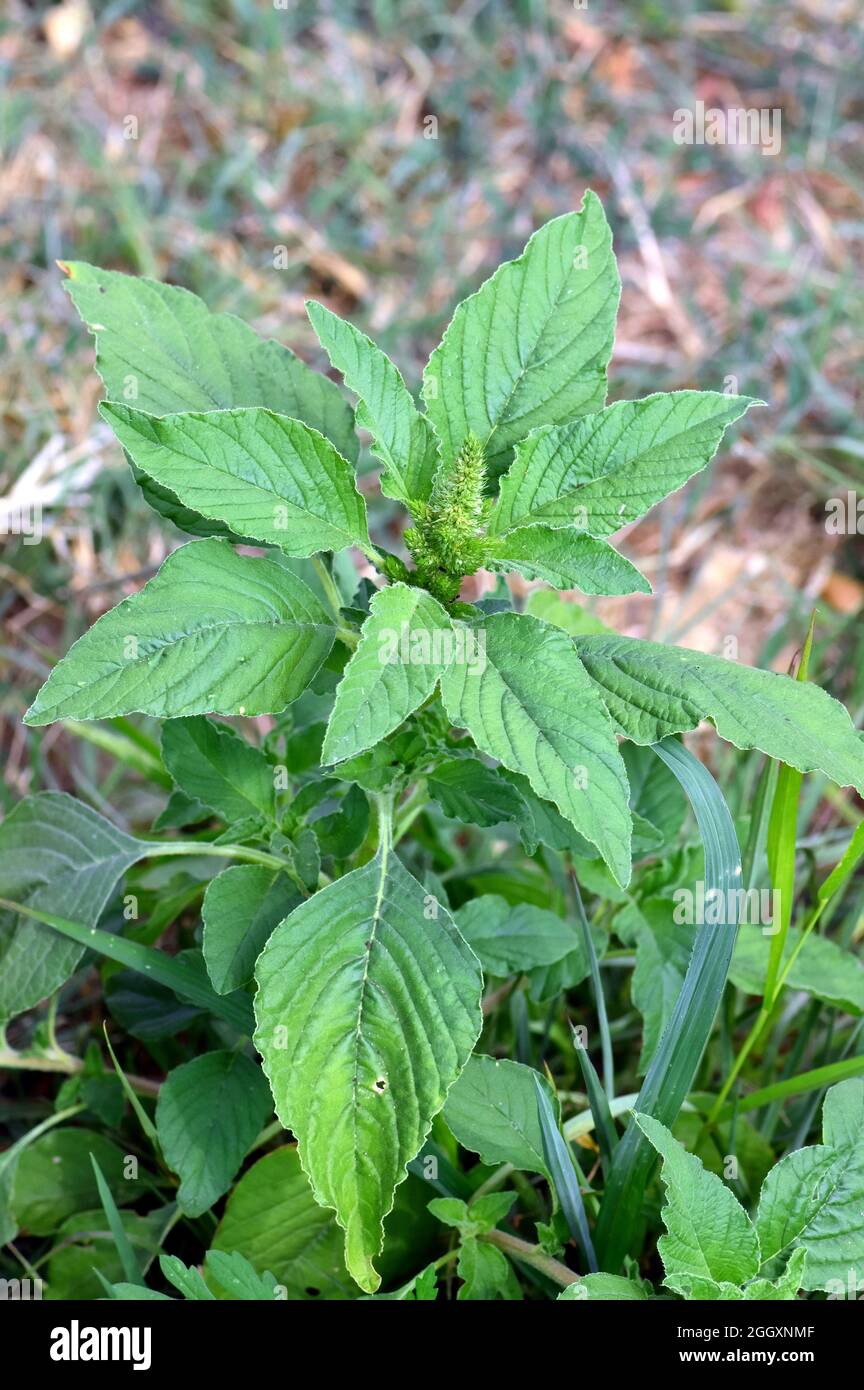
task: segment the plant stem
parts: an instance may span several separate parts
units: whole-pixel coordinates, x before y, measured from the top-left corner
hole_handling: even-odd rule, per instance
[[[538,1270],[555,1283],[563,1287],[580,1282],[580,1277],[561,1262],[545,1254],[539,1247],[501,1230],[495,1229],[478,1238],[497,1247],[505,1253]]]
[[[337,624],[341,622],[341,616],[342,600],[331,574],[326,564],[318,554],[311,556],[311,563],[324,590],[327,600]]]
[[[393,835],[394,844],[398,843],[425,808],[429,799],[427,793],[425,779],[421,779],[415,786],[413,790],[399,808]]]
[[[147,843],[150,858],[167,857],[193,857],[200,854],[224,858],[234,858],[257,864],[287,873],[293,878],[292,866],[285,860],[261,850],[247,846],[228,844],[217,845],[207,841],[183,842],[179,841],[165,842],[151,841]]]

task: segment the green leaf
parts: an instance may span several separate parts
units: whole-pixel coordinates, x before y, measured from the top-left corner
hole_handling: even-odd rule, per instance
[[[637,744],[654,743],[668,735],[695,728],[705,717],[712,720],[720,736],[740,749],[755,748],[803,772],[820,771],[840,785],[853,785],[864,793],[864,741],[858,736],[844,707],[817,686],[694,651],[626,637],[589,636],[576,639],[575,646],[620,732]]]
[[[759,1239],[749,1218],[733,1194],[715,1174],[707,1172],[696,1157],[686,1151],[665,1126],[649,1116],[634,1111],[634,1119],[662,1158],[662,1177],[668,1198],[661,1214],[667,1232],[657,1244],[664,1265],[666,1285],[685,1295],[690,1278],[703,1278],[740,1285],[757,1274],[760,1263]]]
[[[219,1285],[235,1300],[252,1301],[272,1301],[281,1296],[275,1278],[270,1270],[259,1275],[249,1261],[240,1253],[236,1251],[229,1253],[211,1248],[206,1255],[206,1268]]]
[[[444,608],[424,590],[399,583],[389,585],[374,595],[358,646],[347,665],[339,685],[322,752],[323,763],[340,762],[368,750],[393,731],[432,694],[447,662],[457,654],[455,630]]]
[[[502,613],[487,618],[474,629],[485,643],[485,661],[473,667],[453,662],[441,678],[441,690],[447,713],[454,724],[467,728],[479,749],[512,770],[525,775],[537,795],[552,801],[560,812],[587,840],[596,845],[621,885],[629,881],[631,824],[626,773],[606,710],[580,662],[571,641],[561,631],[526,615]]]
[[[560,628],[572,636],[579,636],[612,631],[593,614],[575,602],[548,589],[534,589],[527,597],[524,612]]]
[[[129,866],[148,853],[145,845],[122,832],[84,803],[62,792],[41,792],[18,803],[0,825],[0,896],[42,911],[70,911],[87,927],[94,926]],[[79,964],[85,946],[62,938],[48,926],[18,914],[2,911],[0,915],[0,1023],[30,1008],[62,985]]]
[[[444,1119],[460,1144],[469,1151],[478,1153],[483,1163],[490,1165],[509,1163],[519,1170],[548,1175],[538,1111],[533,1069],[520,1063],[474,1054],[450,1091],[444,1109]],[[545,1078],[541,1077],[540,1084],[546,1088],[553,1113],[557,1114],[557,1102]]]
[[[651,593],[651,585],[635,566],[606,542],[574,529],[555,530],[545,525],[531,525],[514,530],[493,544],[485,561],[486,567],[493,571],[515,571],[527,579],[539,579],[563,590],[578,589],[587,594],[620,595],[636,592]]]
[[[96,1300],[106,1296],[106,1285],[113,1290],[115,1281],[123,1280],[124,1272],[114,1238],[108,1228],[104,1213],[100,1209],[78,1210],[61,1224],[55,1235],[53,1250],[48,1261],[46,1298],[51,1301],[72,1302]],[[129,1211],[118,1212],[120,1226],[129,1245],[143,1264],[150,1261],[158,1249],[166,1225],[171,1219],[173,1207],[156,1207],[144,1217]],[[135,1293],[127,1296],[137,1299],[161,1299],[167,1296],[155,1294],[138,1282],[119,1286]]]
[[[469,1203],[457,1198],[442,1198],[434,1199],[428,1203],[428,1210],[437,1219],[446,1224],[457,1228],[465,1239],[494,1230],[506,1218],[516,1199],[515,1191],[489,1193],[475,1198]]]
[[[505,1254],[488,1243],[472,1237],[462,1242],[457,1263],[457,1273],[463,1281],[457,1293],[457,1300],[493,1301],[498,1299],[513,1300],[522,1298],[521,1290]]]
[[[826,1096],[823,1111],[823,1144],[793,1151],[780,1160],[766,1178],[762,1188],[756,1222],[765,1264],[802,1246],[808,1252],[803,1287],[846,1296],[849,1284],[864,1279],[864,1079],[856,1076],[830,1088]]]
[[[859,1016],[864,1012],[864,968],[855,955],[832,940],[815,934],[806,937],[786,979],[786,985],[790,988],[803,991],[833,1006]],[[762,996],[770,952],[771,938],[757,925],[742,925],[730,969],[730,978],[735,985],[751,994]],[[788,932],[785,951],[780,963],[782,968],[801,941],[800,931],[793,929]]]
[[[161,750],[163,762],[178,786],[187,794],[214,811],[229,823],[252,817],[272,820],[274,815],[274,770],[263,753],[228,727],[199,716],[167,721],[162,729]]]
[[[430,797],[438,802],[444,815],[452,819],[486,828],[513,820],[521,823],[529,815],[524,796],[494,769],[488,767],[477,758],[459,757],[438,764],[429,775],[427,783]]]
[[[191,543],[172,553],[143,589],[100,618],[56,666],[24,717],[28,725],[43,725],[65,717],[100,718],[138,712],[168,717],[208,713],[255,715],[280,712],[303,691],[328,655],[334,639],[333,621],[304,584],[273,560],[238,555],[230,546],[214,539]]]
[[[381,490],[388,496],[408,504],[415,500],[428,501],[438,460],[437,446],[429,420],[418,411],[396,366],[367,336],[316,301],[308,300],[306,306],[308,315],[318,337],[332,364],[342,375],[346,385],[360,397],[356,415],[356,424],[372,433],[373,450],[384,466],[380,481]]]
[[[91,1153],[91,1161],[101,1204],[126,1281],[143,1287],[144,1283],[139,1264],[111,1191],[95,1155]]]
[[[205,1282],[199,1270],[195,1267],[188,1267],[176,1256],[162,1254],[159,1259],[160,1269],[166,1280],[182,1293],[188,1301],[214,1301],[215,1296]]]
[[[357,460],[357,445],[352,412],[337,386],[273,340],[263,340],[234,315],[211,313],[200,299],[183,289],[90,266],[78,261],[62,266],[70,277],[65,287],[80,315],[97,339],[96,367],[110,399],[126,402],[157,416],[183,411],[202,411],[263,406],[296,418],[324,434],[348,460]],[[148,503],[183,529],[203,536],[223,531],[180,504],[170,491],[145,478],[139,480]]]
[[[261,1158],[243,1174],[230,1195],[210,1249],[229,1252],[240,1251],[259,1273],[271,1270],[291,1301],[324,1297],[327,1301],[355,1298],[358,1289],[347,1273],[342,1256],[343,1237],[331,1213],[317,1204],[301,1166],[296,1147],[284,1145]]]
[[[289,556],[304,557],[319,552],[369,544],[365,503],[357,490],[351,466],[323,435],[294,419],[259,408],[155,416],[113,402],[99,409],[141,472],[169,489],[185,505],[207,518],[225,523],[234,534],[276,546]]]
[[[478,957],[485,971],[493,975],[507,976],[554,963],[580,947],[580,938],[574,926],[554,913],[526,903],[512,906],[501,897],[491,894],[474,898],[456,913],[456,922],[460,931]]]
[[[707,465],[717,449],[726,426],[741,417],[754,400],[712,392],[683,391],[656,394],[640,400],[619,402],[575,421],[535,431],[517,445],[514,462],[501,483],[499,501],[489,521],[489,535],[499,535],[535,521],[559,528],[575,525],[598,538],[608,536],[637,518]]]
[[[443,907],[427,920],[425,888],[405,870],[385,841],[375,859],[315,894],[274,931],[257,963],[256,1040],[273,1092],[279,1119],[298,1137],[301,1160],[320,1203],[333,1207],[346,1233],[346,1265],[363,1290],[373,1293],[380,1280],[372,1262],[382,1246],[382,1220],[392,1208],[394,1188],[403,1180],[407,1163],[417,1154],[449,1089],[464,1066],[479,1033],[482,980],[478,963]]]
[[[540,425],[561,423],[603,406],[606,392],[606,367],[611,353],[620,288],[609,228],[599,199],[589,189],[580,210],[554,219],[534,233],[519,259],[503,264],[475,293],[459,305],[439,347],[435,349],[424,374],[423,396],[441,445],[445,464],[455,458],[470,432],[480,440],[491,472],[500,472],[511,459],[512,446]]]
[[[558,1296],[557,1301],[600,1301],[645,1300],[651,1296],[644,1283],[618,1276],[604,1273],[586,1275],[578,1281],[567,1286]]]
[[[202,1055],[173,1069],[161,1086],[156,1111],[157,1136],[167,1164],[182,1180],[177,1196],[180,1209],[188,1216],[200,1216],[227,1190],[253,1140],[271,1114],[271,1101],[267,1086],[260,1069],[241,1052],[217,1051]]]
[[[214,988],[220,995],[245,986],[252,978],[255,962],[273,930],[300,903],[300,896],[292,883],[285,875],[257,865],[236,865],[226,869],[211,881],[206,890],[202,906],[203,932],[203,953],[209,976]]]
[[[541,1084],[539,1073],[535,1073],[533,1078],[545,1160],[551,1186],[558,1199],[572,1237],[578,1241],[591,1272],[597,1272],[597,1262],[588,1225],[581,1187],[582,1174],[575,1163],[570,1145],[561,1134],[559,1122],[546,1090]]]
[[[62,1128],[43,1134],[20,1154],[13,1180],[12,1205],[20,1228],[35,1236],[45,1236],[56,1230],[66,1218],[99,1205],[99,1192],[91,1158],[93,1154],[119,1205],[131,1203],[141,1196],[144,1186],[136,1177],[126,1177],[126,1161],[120,1149],[97,1132],[82,1128]]]

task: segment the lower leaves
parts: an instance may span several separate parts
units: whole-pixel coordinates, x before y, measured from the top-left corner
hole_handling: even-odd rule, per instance
[[[346,1266],[361,1288],[373,1293],[381,1280],[373,1262],[383,1246],[383,1220],[392,1207],[394,1193],[469,1056],[480,1031],[481,967],[448,913],[399,862],[386,835],[375,858],[306,901],[274,931],[257,963],[256,1041],[274,1096],[278,1116],[299,1140],[300,1159],[320,1203],[334,1208],[345,1235]]]

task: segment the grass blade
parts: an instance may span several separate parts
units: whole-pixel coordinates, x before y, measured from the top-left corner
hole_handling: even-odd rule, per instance
[[[597,1272],[597,1261],[589,1230],[579,1182],[570,1149],[561,1134],[549,1099],[535,1072],[534,1079],[545,1157],[557,1196],[572,1236],[581,1247],[590,1271]]]
[[[144,1286],[144,1280],[130,1241],[122,1222],[114,1199],[95,1156],[91,1152],[90,1157],[102,1206],[126,1280],[133,1285]]]
[[[203,976],[199,977],[187,961],[177,960],[156,949],[139,944],[126,938],[43,912],[1,897],[0,906],[41,922],[82,945],[158,981],[180,997],[224,1019],[239,1032],[251,1037],[254,1027],[251,996],[218,996]]]
[[[587,1050],[578,1040],[576,1029],[571,1025],[575,1048],[582,1071],[590,1107],[594,1120],[604,1174],[607,1179],[611,1170],[611,1164],[618,1142],[618,1138],[611,1112],[609,1099],[601,1084]]]
[[[679,781],[694,810],[705,853],[705,901],[720,893],[727,908],[722,925],[704,923],[697,928],[693,950],[681,993],[646,1074],[635,1109],[672,1126],[693,1083],[720,1004],[737,935],[738,898],[730,890],[740,889],[742,874],[740,851],[732,818],[720,789],[707,769],[679,742],[669,737],[652,747]],[[643,1194],[655,1162],[654,1150],[631,1118],[624,1136],[617,1147],[596,1230],[598,1253],[603,1269],[617,1273],[640,1227]]]
[[[603,1081],[606,1097],[611,1101],[614,1097],[614,1066],[611,1039],[601,977],[595,948],[575,874],[571,872],[570,877],[577,909],[576,913],[584,948],[589,961],[601,1040],[601,1051],[603,1063]]]

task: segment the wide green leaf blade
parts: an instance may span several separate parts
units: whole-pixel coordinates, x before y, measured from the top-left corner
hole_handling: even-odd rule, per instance
[[[448,1094],[443,1113],[446,1123],[461,1145],[470,1151],[478,1153],[483,1163],[491,1165],[510,1163],[516,1169],[548,1175],[534,1079],[538,1074],[532,1068],[516,1062],[475,1054],[469,1060],[464,1070]],[[557,1102],[545,1078],[540,1076],[540,1083],[547,1091],[551,1104],[557,1116]]]
[[[201,716],[166,721],[163,727],[161,743],[162,760],[177,785],[189,796],[214,811],[229,823],[251,817],[272,820],[274,816],[274,769],[262,752],[225,725],[221,725]]]
[[[224,523],[233,533],[278,547],[286,554],[297,557],[369,543],[365,505],[356,485],[352,468],[323,435],[297,420],[260,408],[176,414],[159,417],[111,401],[99,409],[141,472],[169,489],[181,502],[206,518]]]
[[[477,758],[461,757],[439,763],[429,775],[427,783],[430,797],[437,801],[445,816],[465,823],[487,828],[512,820],[520,823],[531,818],[524,795],[503,778],[497,770],[489,767]]]
[[[260,1068],[241,1052],[217,1051],[203,1054],[173,1069],[161,1086],[156,1111],[157,1137],[167,1165],[182,1179],[176,1198],[183,1213],[193,1217],[203,1214],[227,1190],[246,1153],[273,1110],[269,1090]]]
[[[460,931],[478,957],[485,970],[494,975],[505,976],[552,964],[580,947],[580,937],[573,924],[549,911],[524,902],[513,906],[497,895],[487,894],[473,899],[456,913],[456,922]]]
[[[56,666],[25,716],[25,722],[39,726],[63,718],[100,718],[138,712],[167,717],[209,713],[254,715],[280,712],[304,690],[329,653],[334,637],[333,621],[304,583],[272,560],[238,555],[228,544],[215,540],[201,540],[173,552],[143,589],[100,618]]]
[[[434,350],[424,374],[423,395],[447,464],[455,458],[467,436],[472,432],[484,446],[487,464],[493,473],[501,471],[511,459],[513,446],[537,426],[560,423],[603,406],[606,392],[606,368],[611,352],[620,288],[609,228],[599,199],[589,189],[580,210],[554,219],[534,233],[519,259],[503,264],[475,293],[459,305],[439,347]]]
[[[257,865],[235,865],[226,869],[211,881],[206,890],[202,906],[203,934],[202,942],[204,958],[213,988],[221,995],[245,986],[252,978],[256,960],[273,930],[302,901],[296,887],[285,875]]]
[[[264,340],[233,314],[211,313],[201,299],[184,289],[97,268],[78,261],[62,265],[69,277],[65,287],[81,317],[96,338],[96,366],[109,398],[158,416],[184,411],[207,411],[260,406],[297,418],[326,436],[345,458],[355,462],[358,452],[352,412],[337,386],[274,340]],[[138,479],[149,505],[183,529],[198,535],[224,534],[224,528],[182,505],[170,490],[143,476]]]
[[[764,1180],[756,1219],[765,1263],[802,1246],[807,1253],[804,1287],[845,1297],[852,1282],[856,1289],[864,1274],[864,1079],[856,1076],[830,1088],[823,1107],[823,1144],[794,1151],[781,1159]]]
[[[829,938],[813,933],[805,938],[784,982],[789,988],[806,992],[826,1003],[856,1015],[864,1014],[864,967],[854,954]],[[741,927],[729,973],[732,983],[751,994],[761,995],[764,988],[769,957],[771,939],[760,926],[746,924]],[[784,954],[780,961],[781,971],[801,941],[800,932],[793,928],[788,934]]]
[[[538,796],[552,801],[560,812],[588,841],[597,846],[619,883],[626,884],[631,872],[631,821],[626,773],[606,710],[576,654],[572,641],[561,631],[526,615],[503,613],[490,616],[473,629],[485,644],[485,661],[475,667],[453,662],[441,678],[441,690],[447,713],[454,724],[467,728],[479,749],[517,773],[523,773]]]
[[[750,398],[705,391],[658,393],[641,400],[618,402],[583,418],[535,431],[517,445],[514,461],[501,483],[499,499],[490,519],[489,533],[496,536],[535,521],[557,527],[576,525],[595,536],[608,536],[637,518],[707,465],[717,449],[726,426],[739,418],[753,402]]]
[[[322,750],[323,763],[339,762],[368,750],[393,731],[432,694],[443,670],[456,653],[456,633],[444,608],[424,590],[399,583],[388,585],[373,597],[358,646],[345,669],[337,691]]]
[[[125,871],[148,852],[145,844],[127,835],[81,801],[61,792],[40,792],[21,801],[0,824],[0,896],[46,912],[69,912],[87,927],[94,927]],[[48,926],[15,913],[1,911],[0,916],[0,1023],[30,1008],[58,988],[73,973],[83,955],[84,945],[63,938]]]
[[[756,1232],[746,1212],[720,1178],[704,1169],[698,1158],[686,1151],[665,1126],[652,1117],[634,1111],[634,1118],[662,1159],[662,1179],[666,1188],[667,1200],[662,1212],[666,1233],[657,1244],[664,1265],[666,1285],[684,1293],[691,1277],[742,1284],[757,1274],[760,1263],[760,1247]]]
[[[628,637],[599,635],[575,638],[576,648],[620,733],[638,744],[654,743],[671,734],[695,728],[703,719],[711,719],[719,735],[739,748],[755,748],[803,772],[820,771],[840,785],[854,785],[864,794],[864,745],[844,707],[819,687],[782,675],[751,668],[723,658]]]
[[[316,1201],[300,1163],[296,1147],[285,1145],[261,1158],[243,1174],[229,1196],[224,1213],[213,1238],[211,1249],[229,1253],[240,1252],[260,1274],[270,1269],[290,1300],[322,1299],[339,1300],[357,1297],[357,1287],[345,1269],[343,1258],[343,1236],[333,1216]]]
[[[397,368],[381,349],[355,327],[315,301],[306,302],[307,313],[318,337],[332,364],[342,375],[346,385],[360,397],[356,415],[356,424],[372,433],[372,449],[384,466],[380,481],[381,490],[388,496],[406,503],[428,500],[438,460],[437,444],[428,418],[420,414]]]
[[[99,1206],[99,1191],[91,1157],[94,1156],[118,1203],[125,1204],[138,1200],[146,1189],[141,1178],[128,1176],[124,1152],[100,1133],[84,1128],[65,1127],[42,1135],[21,1153],[12,1179],[12,1206],[19,1226],[33,1236],[47,1236],[75,1213]]]
[[[651,585],[635,566],[605,541],[571,528],[556,530],[544,524],[519,527],[495,543],[484,564],[493,571],[515,571],[528,579],[538,579],[564,590],[578,589],[587,594],[620,595],[636,592],[651,593]]]
[[[403,868],[385,840],[375,859],[315,894],[274,931],[257,963],[256,1040],[273,1091],[278,1117],[298,1137],[301,1160],[320,1203],[334,1208],[340,1225],[346,1230],[346,1266],[363,1289],[373,1293],[381,1280],[373,1263],[382,1246],[382,1221],[393,1205],[393,1196],[479,1035],[482,979],[478,962],[442,906],[429,916],[427,890]]]

